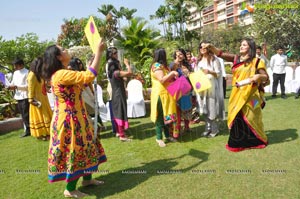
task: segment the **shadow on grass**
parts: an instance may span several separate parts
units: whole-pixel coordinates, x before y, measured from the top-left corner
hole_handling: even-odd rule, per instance
[[[191,128],[192,131],[187,133],[184,133],[182,137],[181,135],[178,139],[179,142],[192,142],[200,138],[206,138],[202,136],[202,134],[205,130],[205,124],[202,124]],[[219,128],[219,132],[217,136],[228,136],[229,134],[229,132],[227,126],[227,120],[223,120],[225,121],[219,121],[218,124]],[[212,138],[211,138],[209,139],[214,139]]]
[[[155,126],[153,122],[150,121],[146,123],[144,121],[143,123],[139,122],[134,123],[130,122],[130,128],[126,130],[126,134],[132,138],[133,139],[142,140],[147,139],[153,137],[155,137],[156,133],[155,130]],[[205,128],[205,124],[199,125],[200,124],[196,124],[190,127],[192,132],[189,132],[185,133],[178,138],[179,143],[180,142],[192,142],[200,138],[203,138],[202,133],[204,132]],[[229,133],[227,126],[227,120],[222,121],[218,122],[220,134],[219,132],[218,136],[228,135]],[[107,126],[107,130],[103,132],[101,132],[101,138],[110,138],[115,136],[112,132],[111,126]],[[141,124],[139,125],[135,125],[134,127],[134,124]]]
[[[285,142],[289,142],[297,139],[298,138],[297,129],[288,129],[284,130],[274,130],[268,131],[267,135],[268,139],[268,141],[269,145],[274,144],[282,143]]]
[[[209,154],[204,152],[193,149],[191,149],[188,154],[185,154],[175,158],[156,160],[151,162],[145,163],[141,163],[144,165],[138,167],[130,168],[125,170],[121,170],[99,177],[98,181],[99,180],[104,180],[105,184],[98,187],[89,187],[85,188],[81,187],[78,189],[91,195],[95,195],[99,198],[103,198],[123,192],[134,188],[144,182],[153,177],[164,175],[169,175],[174,171],[173,175],[177,173],[178,174],[188,172],[202,163],[208,160]],[[190,156],[197,159],[196,163],[189,166],[185,168],[178,170],[173,168],[179,163],[176,161],[186,156]]]

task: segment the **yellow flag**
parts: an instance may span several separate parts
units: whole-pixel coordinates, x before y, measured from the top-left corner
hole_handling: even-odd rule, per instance
[[[91,48],[94,54],[95,52],[96,54],[97,47],[101,39],[97,28],[93,18],[91,15],[86,26],[85,27],[84,31]]]
[[[195,92],[200,92],[208,89],[211,88],[211,84],[210,81],[206,75],[201,70],[190,74],[189,77],[191,83]]]

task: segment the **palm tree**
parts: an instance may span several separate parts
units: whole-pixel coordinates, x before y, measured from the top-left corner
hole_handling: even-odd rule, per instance
[[[133,18],[133,14],[138,10],[136,9],[130,9],[123,7],[122,8],[121,6],[120,11],[124,17],[125,17],[127,21],[129,21]]]
[[[121,48],[125,49],[125,56],[129,57],[132,62],[139,68],[139,66],[142,66],[144,62],[147,58],[152,57],[153,49],[157,48],[158,44],[158,39],[160,35],[159,32],[154,31],[150,28],[146,28],[147,21],[144,20],[140,18],[132,18],[129,23],[129,25],[123,28],[122,31],[122,35],[119,39],[119,43]]]
[[[162,22],[159,23],[163,25],[163,27],[164,35],[166,36],[167,29],[166,24],[166,18],[168,14],[166,6],[164,6],[160,5],[160,6],[155,13],[155,15],[150,15],[150,19],[162,19]]]
[[[98,8],[98,12],[102,13],[105,17],[110,13],[114,11],[115,10],[116,10],[114,6],[110,4],[105,5],[107,4],[103,4],[102,3],[101,8]]]

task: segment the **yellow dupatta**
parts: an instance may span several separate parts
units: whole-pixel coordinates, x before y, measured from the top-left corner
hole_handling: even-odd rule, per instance
[[[267,138],[265,134],[263,129],[262,116],[262,111],[261,106],[262,100],[258,88],[259,82],[256,84],[251,84],[240,87],[236,87],[236,82],[252,77],[256,72],[257,70],[262,69],[266,70],[264,62],[261,61],[260,60],[256,69],[256,64],[257,58],[254,58],[250,63],[246,63],[242,62],[236,65],[234,65],[232,69],[233,73],[232,86],[232,90],[229,101],[228,112],[228,126],[230,130],[236,117],[239,112],[241,111],[243,118],[257,138],[258,138],[264,142],[267,142]]]

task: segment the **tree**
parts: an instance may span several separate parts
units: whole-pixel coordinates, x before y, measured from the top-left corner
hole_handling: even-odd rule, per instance
[[[133,18],[133,14],[138,10],[134,9],[129,9],[122,6],[119,11],[112,5],[110,4],[104,5],[106,4],[102,4],[101,7],[102,8],[98,8],[98,12],[102,13],[103,15],[107,17],[110,13],[112,16],[112,17],[117,19],[118,21],[119,30],[121,27],[120,18],[121,20],[124,16],[128,22],[129,21]]]
[[[167,14],[167,10],[165,6],[160,5],[160,6],[155,13],[155,15],[150,15],[150,19],[160,19],[163,21],[159,23],[163,25],[164,36],[165,35],[166,37],[167,33],[166,35],[167,31],[166,19],[168,12]]]
[[[277,0],[272,0],[271,5],[268,0],[262,0],[257,3],[253,14],[254,18],[254,22],[253,31],[255,34],[256,41],[265,42],[273,49],[278,45],[284,46],[285,48],[290,50],[290,55],[292,59],[300,59],[300,17],[299,0],[291,0],[287,1]]]
[[[160,35],[159,31],[154,31],[150,28],[146,27],[147,22],[144,20],[140,18],[135,18],[131,19],[130,24],[122,29],[122,36],[119,37],[119,46],[125,50],[125,56],[129,57],[134,64],[138,67],[142,65],[143,65],[143,63],[148,57],[152,57],[153,53],[153,51],[158,45],[158,39]]]
[[[191,38],[192,35],[196,35],[194,32],[189,34],[186,28],[186,21],[190,21],[192,19],[191,14],[189,10],[191,7],[195,7],[199,14],[205,6],[206,0],[166,0],[165,5],[159,7],[155,14],[156,15],[151,15],[151,18],[157,18],[162,20],[161,24],[163,25],[164,30],[164,34],[168,40],[177,40],[181,42],[181,46],[187,47],[187,43],[191,43],[192,39]]]
[[[241,40],[246,36],[247,28],[248,27],[243,26],[242,28],[240,25],[236,24],[235,25],[229,26],[225,28],[214,29],[213,27],[206,27],[203,29],[203,33],[201,36],[201,40],[203,40],[211,42],[216,46],[224,51],[228,51],[234,53],[239,53],[239,48]]]
[[[51,44],[54,44],[54,41],[47,42],[49,41],[39,42],[38,36],[34,33],[28,33],[24,35],[22,35],[14,40],[10,40],[6,41],[2,39],[2,36],[0,39],[0,64],[3,65],[8,65],[12,70],[12,61],[17,57],[21,58],[24,60],[26,67],[37,57],[42,55],[47,46]]]
[[[61,27],[61,32],[58,37],[57,42],[60,45],[64,47],[69,48],[75,46],[88,45],[88,42],[86,37],[85,36],[84,29],[86,25],[89,18],[82,18],[80,19],[73,18],[69,19],[64,19],[64,23]],[[98,32],[101,27],[105,26],[105,21],[101,19],[94,16],[94,20],[97,27],[98,27]]]

